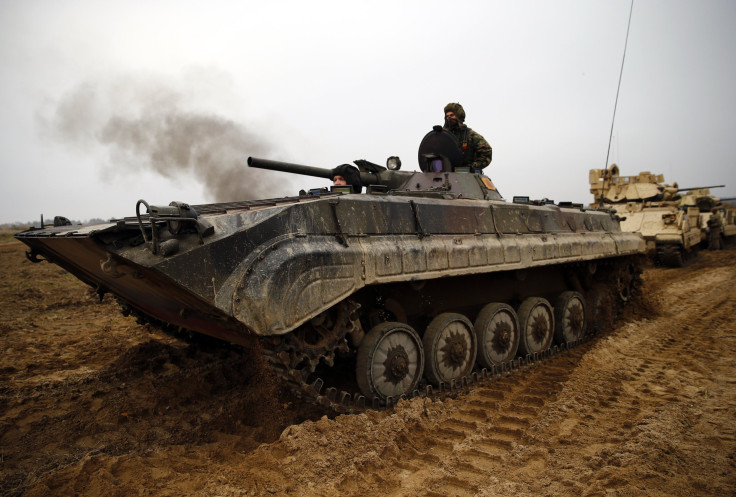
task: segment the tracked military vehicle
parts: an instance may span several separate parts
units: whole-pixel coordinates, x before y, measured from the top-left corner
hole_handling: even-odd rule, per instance
[[[621,227],[623,231],[641,233],[646,241],[647,252],[656,262],[669,266],[682,266],[687,258],[693,255],[701,242],[700,211],[696,205],[691,205],[682,202],[681,188],[675,183],[671,185],[665,184],[663,174],[656,175],[649,172],[642,172],[635,176],[620,176],[618,167],[614,164],[607,169],[592,169],[589,174],[590,190],[594,197],[593,207],[603,207],[608,206],[614,209],[621,218]]]
[[[390,405],[399,398],[451,389],[485,368],[504,367],[520,356],[531,358],[547,353],[554,344],[573,344],[596,326],[597,317],[629,299],[636,288],[645,241],[638,234],[622,232],[613,212],[515,197],[513,202],[504,201],[489,177],[462,167],[462,153],[454,137],[437,126],[423,138],[418,154],[420,172],[401,171],[396,157],[390,158],[386,167],[362,160],[356,161],[366,193],[355,193],[350,186],[307,189],[292,197],[199,205],[176,202],[158,206],[139,199],[133,216],[91,226],[61,226],[24,231],[14,236],[29,246],[28,259],[53,261],[96,289],[100,295],[109,292],[117,297],[125,311],[167,329],[184,329],[248,347],[259,347],[278,376],[305,399],[342,411]],[[250,157],[247,166],[331,179],[332,170]]]
[[[722,229],[722,243],[728,246],[733,246],[736,241],[736,209],[733,205],[733,202],[736,198],[720,198],[721,202],[717,208],[716,213],[720,218]]]
[[[722,248],[731,242],[736,238],[736,225],[734,211],[722,202],[720,198],[713,196],[710,192],[710,188],[719,188],[726,185],[719,185],[708,187],[691,189],[687,188],[679,189],[685,192],[680,199],[680,205],[686,208],[696,207],[699,213],[698,224],[701,231],[701,238],[700,247],[715,250]]]

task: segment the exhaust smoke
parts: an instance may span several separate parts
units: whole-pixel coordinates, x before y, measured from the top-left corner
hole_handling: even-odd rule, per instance
[[[147,169],[155,171],[165,178],[175,180],[185,177],[193,177],[204,186],[209,201],[220,202],[284,196],[284,179],[270,173],[248,168],[246,162],[248,156],[273,156],[272,146],[264,139],[251,132],[242,124],[207,111],[194,108],[197,92],[176,90],[169,86],[156,83],[127,80],[113,84],[84,82],[63,96],[51,109],[51,117],[40,116],[41,125],[55,139],[73,147],[88,150],[92,147],[101,147],[108,152],[109,161],[100,172],[107,179]],[[209,91],[218,91],[210,86]]]

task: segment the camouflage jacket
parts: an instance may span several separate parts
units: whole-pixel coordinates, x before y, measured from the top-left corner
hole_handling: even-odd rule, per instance
[[[463,153],[463,165],[479,171],[489,165],[492,159],[492,148],[482,136],[464,124],[460,124],[457,128],[453,129],[445,128],[456,137]]]

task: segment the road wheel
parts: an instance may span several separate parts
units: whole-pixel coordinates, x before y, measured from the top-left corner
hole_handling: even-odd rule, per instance
[[[516,355],[519,345],[519,323],[516,313],[512,307],[503,303],[491,303],[484,306],[476,319],[474,329],[478,345],[478,362],[481,367],[489,368],[511,361]]]
[[[356,363],[356,379],[361,392],[368,398],[378,398],[385,401],[388,397],[398,398],[415,390],[421,378],[424,367],[424,357],[421,339],[414,329],[406,324],[395,322],[385,322],[374,327],[366,335],[362,341],[358,351]]]
[[[585,328],[588,333],[598,332],[609,328],[613,324],[616,304],[609,288],[602,284],[597,284],[586,292],[586,310],[587,322]]]
[[[443,313],[434,318],[428,326],[423,337],[423,343],[426,356],[425,375],[429,381],[435,385],[442,383],[449,383],[453,380],[458,380],[471,372],[476,360],[477,344],[476,338],[471,321],[461,314],[453,313]]]
[[[566,291],[559,295],[555,304],[554,310],[555,320],[555,338],[558,343],[566,343],[575,341],[581,339],[584,335],[586,323],[585,303],[582,294],[572,291]]]
[[[530,297],[523,301],[519,308],[517,313],[520,327],[520,338],[519,349],[523,355],[537,353],[547,350],[550,346],[553,338],[554,328],[554,318],[551,306],[546,299],[537,297]]]

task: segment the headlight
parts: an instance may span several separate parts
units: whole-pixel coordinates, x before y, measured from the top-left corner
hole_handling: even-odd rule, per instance
[[[399,158],[400,157],[392,156],[387,159],[386,165],[389,170],[393,170],[395,171],[399,170],[401,166],[401,162]]]

